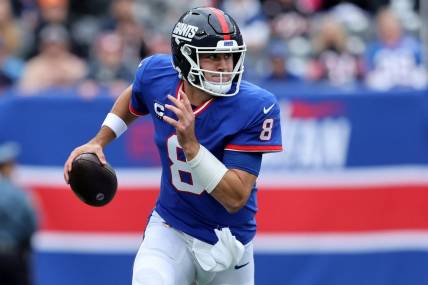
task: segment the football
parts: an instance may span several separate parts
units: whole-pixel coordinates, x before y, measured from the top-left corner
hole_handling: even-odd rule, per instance
[[[75,158],[72,164],[72,169],[69,175],[69,182],[72,190],[80,200],[89,205],[98,207],[103,206],[110,202],[114,198],[117,188],[117,178],[114,169],[107,163],[106,165],[102,165],[100,161],[96,155],[92,153],[84,153]]]

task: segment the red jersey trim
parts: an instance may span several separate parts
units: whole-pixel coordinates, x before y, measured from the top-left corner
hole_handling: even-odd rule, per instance
[[[235,151],[254,152],[278,152],[283,151],[283,149],[282,145],[268,146],[246,146],[240,145],[228,144],[227,146],[226,144],[225,150]]]
[[[193,112],[195,116],[201,113],[206,109],[207,109],[210,104],[214,101],[214,98],[212,98],[210,99],[201,105],[196,108]]]
[[[182,90],[183,82],[181,79],[176,89],[175,99],[176,97],[179,101],[180,100],[180,96],[179,91]]]
[[[197,107],[197,108],[193,110],[193,112],[195,116],[200,114],[201,113],[213,102],[215,98],[211,98],[202,104]],[[180,89],[183,93],[182,89],[183,87],[183,81],[180,81],[179,85],[178,86],[176,92],[176,96],[175,96],[179,101],[181,98],[180,93]]]
[[[211,9],[216,16],[218,21],[219,21],[222,31],[223,34],[227,34],[230,33],[228,25],[225,17],[223,12],[215,8],[211,8]],[[228,35],[224,35],[224,40],[230,40],[232,36]]]
[[[129,103],[129,110],[133,115],[140,116],[146,115],[149,113],[147,112],[140,112],[135,109],[132,105],[133,104]]]

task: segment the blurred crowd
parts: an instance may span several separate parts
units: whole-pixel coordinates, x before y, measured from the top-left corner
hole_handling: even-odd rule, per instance
[[[179,16],[190,7],[210,5],[218,7],[231,14],[238,23],[248,48],[246,59],[246,78],[257,81],[272,80],[282,82],[321,82],[336,86],[352,87],[362,85],[375,89],[386,90],[396,87],[425,88],[427,84],[427,75],[422,56],[423,50],[419,37],[421,21],[418,11],[419,2],[415,0],[356,0],[352,1],[330,0],[225,0],[221,1],[149,0],[93,0],[89,1],[67,0],[0,0],[0,94],[5,90],[18,89],[20,94],[29,95],[39,94],[48,88],[72,88],[81,96],[92,97],[102,94],[119,95],[120,91],[132,82],[135,70],[142,58],[154,53],[170,53],[170,33]]]

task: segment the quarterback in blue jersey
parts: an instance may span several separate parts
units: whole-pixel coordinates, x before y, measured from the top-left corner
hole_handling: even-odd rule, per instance
[[[145,59],[140,63],[133,84],[122,93],[115,103],[97,135],[88,143],[77,148],[71,153],[63,169],[66,181],[74,158],[84,152],[95,152],[102,162],[107,162],[103,153],[104,146],[120,135],[134,119],[141,115],[151,115],[155,129],[155,139],[162,162],[162,174],[159,197],[144,234],[144,238],[134,262],[133,285],[169,284],[183,285],[198,284],[254,284],[253,238],[256,232],[255,215],[257,211],[256,180],[260,169],[263,153],[282,151],[280,119],[280,111],[275,97],[267,91],[246,81],[241,81],[246,48],[238,27],[233,19],[222,11],[214,8],[206,7],[192,9],[183,15],[173,29],[171,39],[172,55],[154,55]]]

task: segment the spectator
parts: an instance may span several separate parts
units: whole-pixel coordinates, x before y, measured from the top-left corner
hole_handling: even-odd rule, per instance
[[[377,17],[377,21],[378,39],[370,44],[366,54],[367,84],[371,87],[377,89],[389,89],[395,87],[404,87],[423,88],[427,86],[427,75],[422,63],[422,56],[421,45],[419,41],[412,37],[403,35],[400,23],[395,15],[388,8],[380,11]]]
[[[288,40],[293,37],[303,36],[306,35],[309,29],[309,17],[308,12],[310,11],[305,11],[302,5],[298,5],[295,0],[264,0],[263,3],[263,10],[264,12],[271,22],[271,28],[273,35]]]
[[[18,58],[10,54],[9,53],[5,44],[2,38],[0,36],[0,91],[5,88],[10,87],[20,78],[24,65],[24,63]]]
[[[264,0],[262,5],[264,13],[269,19],[271,34],[271,39],[279,39],[287,43],[287,63],[289,71],[303,78],[307,68],[308,60],[311,50],[311,46],[308,37],[310,25],[310,16],[313,10],[308,7],[309,1],[304,2],[295,0]]]
[[[286,45],[281,42],[273,42],[270,47],[268,53],[268,59],[267,66],[269,71],[267,75],[264,79],[270,81],[281,81],[286,82],[295,81],[299,79],[298,77],[290,73],[287,68],[287,49]]]
[[[68,87],[72,86],[85,77],[86,73],[86,63],[74,55],[69,51],[68,44],[68,33],[62,26],[46,26],[41,32],[41,40],[40,53],[28,62],[20,82],[20,87],[26,94],[35,93],[44,89],[54,87]]]
[[[138,8],[134,8],[134,13],[139,22],[142,23],[149,32],[164,37],[167,45],[169,46],[169,37],[171,30],[175,24],[175,20],[186,10],[196,6],[209,6],[215,4],[212,2],[218,2],[220,1],[206,0],[152,0],[148,1],[136,1],[138,4]]]
[[[41,16],[41,20],[42,24],[54,24],[65,25],[68,20],[68,0],[38,0],[39,4]]]
[[[65,27],[69,34],[69,46],[71,51],[80,57],[85,58],[89,57],[89,49],[92,39],[94,39],[99,29],[100,21],[101,16],[97,17],[93,17],[82,14],[76,16],[76,6],[80,6],[81,11],[87,8],[86,12],[93,12],[94,6],[98,4],[98,9],[97,14],[106,10],[111,0],[72,1],[68,0],[37,0],[40,8],[40,19],[36,29],[37,41],[40,40],[40,33],[44,27],[51,25],[60,25]],[[34,46],[39,46],[38,42]],[[34,51],[32,55],[34,55],[36,51]]]
[[[109,16],[110,18],[109,12],[111,0],[93,0],[89,1],[69,1],[69,10],[68,8],[71,35],[73,42],[73,52],[79,56],[86,59],[90,59],[91,55],[91,49],[94,40],[101,31],[103,24]]]
[[[241,30],[241,32],[246,40],[247,47],[250,53],[253,51],[258,51],[267,46],[270,34],[270,29],[262,10],[262,8],[258,0],[230,0],[223,3],[222,7],[224,11],[229,13],[233,16]]]
[[[335,6],[345,3],[351,3],[358,6],[363,9],[370,12],[371,13],[375,13],[380,9],[391,2],[391,0],[324,0],[319,2],[323,3],[322,4],[322,8],[325,10],[329,10]]]
[[[30,200],[25,191],[13,183],[11,179],[14,170],[15,160],[19,152],[18,146],[13,143],[4,143],[0,145],[0,284],[11,285],[26,285],[31,284],[30,253],[31,255],[31,238],[36,230],[36,215]]]
[[[264,49],[267,45],[270,37],[270,27],[263,13],[261,5],[258,0],[231,0],[229,1],[224,1],[220,7],[226,12],[232,15],[239,27],[245,41],[247,47],[246,68],[255,74],[262,74],[263,71],[260,65],[264,62],[260,60],[264,55]]]
[[[321,21],[321,25],[319,29],[315,34],[313,41],[314,57],[309,66],[308,75],[309,79],[318,81],[325,80],[331,84],[336,86],[350,84],[354,83],[362,77],[361,61],[360,56],[351,53],[348,47],[348,40],[346,31],[332,16],[325,16]]]
[[[13,14],[10,0],[0,0],[0,37],[2,37],[4,42],[4,46],[8,54],[13,54],[17,55],[21,48],[21,32],[17,22],[15,19]]]
[[[111,17],[104,25],[104,30],[112,31],[118,33],[122,38],[124,42],[123,53],[123,60],[130,68],[135,69],[136,67],[136,63],[140,62],[142,58],[148,55],[144,40],[145,31],[144,26],[138,23],[135,10],[137,10],[139,6],[134,0],[117,0],[111,2]],[[153,38],[152,41],[156,41]],[[167,45],[167,46],[169,50],[169,45]]]
[[[93,53],[94,57],[89,66],[89,70],[88,79],[80,90],[82,96],[91,97],[99,93],[98,86],[107,89],[109,95],[118,96],[122,90],[132,82],[133,78],[133,71],[128,68],[123,62],[124,48],[124,43],[121,37],[115,33],[111,32],[100,35],[96,40]],[[89,88],[88,84],[92,84],[92,88]]]
[[[75,35],[76,34],[72,33],[73,28],[73,24],[71,21],[69,13],[69,0],[37,0],[39,11],[39,18],[34,28],[33,34],[33,38],[32,49],[29,50],[27,57],[31,58],[37,54],[41,39],[41,33],[45,27],[55,25],[64,27],[67,31],[69,35],[68,38],[68,43],[69,47],[72,52],[81,56],[85,56],[84,52],[75,39]]]

